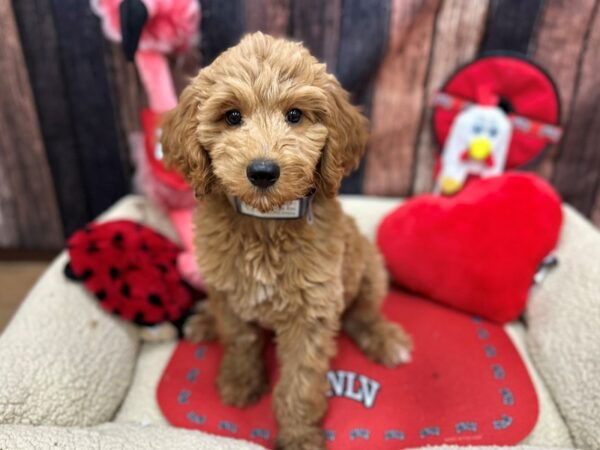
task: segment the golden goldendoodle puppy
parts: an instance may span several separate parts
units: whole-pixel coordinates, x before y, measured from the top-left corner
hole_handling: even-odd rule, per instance
[[[336,197],[343,175],[358,165],[367,137],[367,121],[349,101],[347,92],[301,44],[256,33],[243,38],[240,44],[224,52],[209,66],[201,70],[182,93],[178,107],[164,120],[162,142],[167,163],[181,170],[201,200],[195,220],[195,242],[198,253],[198,261],[208,287],[209,303],[185,325],[187,338],[194,340],[213,337],[212,322],[216,323],[216,333],[225,350],[217,382],[223,402],[241,407],[256,401],[268,385],[263,362],[263,328],[274,331],[281,376],[274,393],[274,406],[279,429],[277,445],[285,449],[323,449],[324,435],[319,424],[326,410],[327,374],[330,358],[336,353],[336,336],[341,327],[371,360],[390,366],[410,360],[411,340],[399,326],[383,319],[379,308],[388,286],[382,259],[373,245],[360,235],[354,220],[344,214]]]

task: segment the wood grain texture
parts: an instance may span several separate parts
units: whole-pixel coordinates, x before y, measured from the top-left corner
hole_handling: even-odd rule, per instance
[[[132,136],[142,134],[140,113],[148,104],[146,94],[138,74],[135,64],[126,60],[120,43],[104,40],[105,57],[108,83],[111,91],[113,104],[115,108],[118,121],[117,132],[119,144],[121,163],[127,169],[128,179],[133,175],[135,158],[136,149],[133,145]]]
[[[360,105],[367,118],[371,114],[373,83],[385,52],[388,40],[391,5],[390,0],[372,0],[368,2],[361,0],[344,0],[342,4],[339,51],[336,74],[342,85],[352,93],[354,103]],[[357,194],[362,192],[366,162],[364,156],[363,161],[357,170],[344,179],[341,188],[341,193]]]
[[[368,194],[391,195],[405,195],[409,193],[415,146],[420,128],[424,89],[435,21],[442,0],[393,0],[390,27],[390,39],[389,46],[376,78],[373,97],[372,124],[370,144],[365,172],[364,191]]]
[[[38,0],[34,2],[25,1],[13,3],[24,54],[37,108],[37,112],[62,220],[64,233],[68,236],[91,219],[87,205],[80,168],[79,156],[75,133],[72,125],[67,99],[65,82],[61,66],[57,39],[51,7],[50,0]]]
[[[141,109],[147,105],[147,101],[143,86],[139,77],[135,64],[126,60],[120,44],[112,42],[106,42],[106,63],[108,74],[109,83],[113,90],[114,100],[120,124],[125,135],[141,130],[140,115]]]
[[[197,75],[200,68],[202,59],[199,48],[191,48],[183,54],[173,55],[170,59],[170,65],[175,91],[178,95],[189,83],[191,78]]]
[[[5,152],[11,151],[9,148],[5,149],[0,146],[0,154],[3,158],[0,164],[0,247],[16,247],[20,245],[20,234],[16,201],[9,172],[13,168],[8,157],[3,156]],[[0,139],[1,145],[5,145],[6,141]],[[6,124],[0,123],[0,127],[4,128]],[[4,118],[4,112],[2,112],[2,121]]]
[[[597,0],[552,0],[547,2],[541,15],[536,36],[532,44],[532,55],[533,59],[547,69],[556,83],[561,97],[561,113],[563,125],[568,126],[581,63],[581,57],[585,41],[589,32]],[[547,179],[552,179],[558,147],[553,146],[536,170],[538,174]]]
[[[291,0],[254,0],[245,2],[245,9],[246,31],[247,33],[259,31],[275,36],[282,37],[286,36],[290,30]]]
[[[424,95],[425,95],[423,117],[417,145],[415,162],[413,172],[412,194],[417,194],[431,191],[433,187],[433,174],[435,157],[439,149],[433,133],[431,122],[432,118],[432,111],[431,104],[432,96],[455,71],[460,66],[472,60],[477,54],[485,28],[488,6],[488,0],[446,0],[443,4],[436,21],[434,31],[430,65]]]
[[[245,5],[243,0],[202,0],[201,37],[200,47],[203,66],[209,65],[222,51],[238,43],[245,30]]]
[[[336,73],[339,44],[341,0],[304,0],[291,2],[291,21],[290,32],[292,38],[302,41],[315,57],[327,64],[328,71]]]
[[[481,49],[482,52],[497,51],[512,51],[527,54],[536,23],[544,0],[491,0],[485,36]]]
[[[104,61],[106,68],[106,76],[109,89],[111,102],[114,108],[115,120],[116,118],[115,127],[118,143],[117,150],[121,165],[124,169],[125,176],[129,180],[133,171],[133,160],[130,146],[128,136],[140,128],[140,121],[136,118],[135,111],[136,106],[128,97],[136,95],[133,84],[135,80],[128,79],[136,74],[127,67],[125,57],[116,52],[119,47],[112,42],[105,40],[104,39],[103,44]]]
[[[90,214],[94,217],[101,213],[130,190],[128,175],[122,161],[122,144],[119,138],[117,124],[117,115],[113,105],[105,60],[104,38],[101,32],[98,18],[93,14],[88,3],[77,0],[51,0],[52,10],[56,27],[60,53],[60,58],[67,89],[68,104],[80,156],[83,181]]]
[[[555,162],[555,168],[552,180],[565,201],[573,205],[586,216],[590,216],[593,210],[600,187],[600,116],[600,84],[598,80],[598,70],[600,66],[600,8],[596,4],[592,15],[593,19],[583,50],[577,87],[573,100],[568,128]]]
[[[593,223],[598,227],[600,228],[600,190],[599,188],[596,192],[596,200],[590,218]]]
[[[385,53],[389,36],[391,5],[390,0],[372,0],[368,2],[361,0],[344,0],[342,4],[338,64],[336,74],[344,88],[360,97],[360,92],[366,90],[368,85],[375,77],[379,66]]]
[[[62,230],[58,208],[36,112],[35,105],[13,11],[9,0],[0,0],[0,28],[2,32],[0,43],[0,71],[4,80],[0,86],[0,167],[0,246],[7,247],[38,248],[50,249],[60,247],[63,241]]]

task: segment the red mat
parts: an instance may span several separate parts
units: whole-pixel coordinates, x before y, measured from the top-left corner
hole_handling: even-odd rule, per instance
[[[536,422],[538,414],[537,397],[525,366],[509,338],[501,327],[400,292],[391,292],[383,308],[388,318],[400,321],[413,338],[415,346],[412,363],[391,370],[368,361],[345,336],[340,337],[338,356],[333,360],[329,377],[331,388],[328,413],[324,423],[330,449],[391,449],[438,444],[483,445],[504,445],[517,444],[529,434]],[[256,404],[242,409],[222,405],[215,387],[215,379],[222,351],[218,344],[192,344],[180,341],[164,373],[157,390],[158,402],[166,418],[173,425],[231,437],[247,439],[273,448],[276,431],[269,393]],[[269,347],[265,355],[272,385],[277,376],[273,348]]]

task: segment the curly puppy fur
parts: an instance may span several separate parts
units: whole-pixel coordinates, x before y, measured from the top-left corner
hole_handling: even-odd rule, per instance
[[[335,196],[345,173],[357,166],[367,140],[367,121],[349,101],[347,92],[302,45],[257,33],[245,37],[240,44],[226,51],[195,77],[181,95],[178,107],[165,118],[162,140],[167,162],[182,171],[201,200],[195,220],[195,243],[209,293],[209,302],[186,324],[186,335],[193,340],[214,337],[213,317],[217,335],[225,350],[217,382],[223,402],[241,407],[256,401],[268,386],[262,356],[264,341],[262,329],[273,330],[282,374],[274,392],[274,406],[279,428],[278,447],[288,449],[324,449],[324,436],[319,424],[326,410],[327,370],[336,350],[336,338],[341,326],[370,359],[389,366],[409,360],[411,341],[401,328],[383,319],[379,308],[387,288],[387,278],[379,253],[359,232],[353,219],[344,214]],[[305,220],[265,220],[236,214],[226,195],[233,195],[261,211],[269,211],[309,193],[313,188],[317,188],[313,203],[314,221],[311,225]],[[246,168],[251,161],[264,157],[276,161],[281,168],[278,182],[266,189],[258,189],[247,179]],[[242,112],[242,123],[232,126],[225,121],[225,113],[233,109]],[[293,124],[286,121],[286,112],[295,107],[303,112],[301,122]]]

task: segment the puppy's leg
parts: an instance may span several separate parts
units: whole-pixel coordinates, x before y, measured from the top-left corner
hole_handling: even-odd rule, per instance
[[[194,313],[188,317],[183,326],[183,332],[185,339],[191,342],[196,343],[203,341],[214,341],[217,337],[217,332],[214,314],[210,306],[210,300],[206,300],[197,304],[194,308]]]
[[[320,319],[303,317],[291,322],[276,330],[277,350],[278,358],[281,365],[281,376],[274,392],[274,406],[279,429],[276,448],[288,450],[317,450],[325,448],[324,433],[320,427],[320,422],[327,409],[326,393],[329,387],[327,379],[330,358],[334,355],[336,346],[335,340],[339,319]]]
[[[388,287],[388,282],[382,259],[374,247],[369,246],[365,271],[357,297],[345,312],[343,319],[343,329],[366,355],[375,362],[388,366],[392,366],[410,361],[410,353],[413,347],[411,338],[403,330],[399,325],[390,322],[383,318],[380,308]]]
[[[219,338],[224,347],[224,354],[220,365],[217,383],[221,398],[228,405],[242,407],[256,402],[267,389],[267,380],[263,358],[264,337],[260,329],[255,325],[242,321],[229,307],[225,298],[216,298],[213,302]]]

